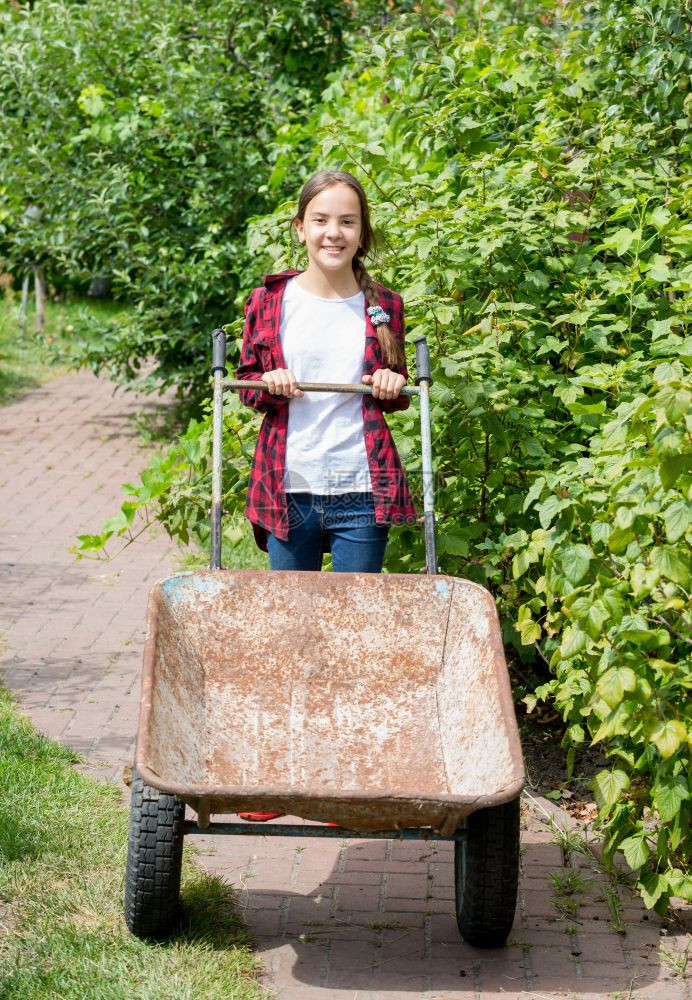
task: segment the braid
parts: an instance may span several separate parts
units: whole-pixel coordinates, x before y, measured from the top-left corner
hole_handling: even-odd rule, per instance
[[[400,368],[405,366],[405,356],[403,348],[394,337],[387,324],[380,323],[375,327],[379,342],[382,356],[385,365],[391,368]],[[373,280],[367,271],[361,259],[357,255],[353,260],[353,268],[355,277],[364,295],[369,306],[380,306],[377,289]]]

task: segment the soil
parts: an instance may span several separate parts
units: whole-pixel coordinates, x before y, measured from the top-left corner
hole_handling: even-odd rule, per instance
[[[515,699],[515,707],[520,733],[526,771],[526,784],[529,789],[554,801],[576,818],[584,822],[589,822],[595,819],[598,809],[589,785],[592,778],[600,771],[612,765],[600,747],[586,745],[577,752],[571,779],[567,773],[567,753],[561,744],[566,729],[560,715],[549,705],[539,703],[529,714],[521,699]],[[513,681],[521,682],[510,663],[510,672]]]

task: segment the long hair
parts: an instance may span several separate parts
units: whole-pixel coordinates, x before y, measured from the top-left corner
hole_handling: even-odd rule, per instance
[[[300,195],[298,209],[293,221],[297,220],[303,222],[308,205],[322,190],[337,184],[345,184],[352,188],[358,196],[361,210],[361,244],[353,259],[352,264],[355,278],[364,295],[369,306],[375,307],[380,305],[377,288],[363,262],[363,258],[367,257],[374,245],[374,236],[371,224],[366,194],[360,182],[351,174],[345,171],[323,170],[312,176],[304,185]],[[405,354],[403,348],[396,340],[387,324],[380,323],[375,327],[384,363],[390,368],[403,367],[405,363]]]

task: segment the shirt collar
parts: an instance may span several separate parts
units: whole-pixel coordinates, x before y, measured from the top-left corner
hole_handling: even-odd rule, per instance
[[[296,270],[287,270],[276,274],[268,274],[264,276],[264,285],[268,287],[277,283],[281,282],[285,283],[287,280],[303,272]]]

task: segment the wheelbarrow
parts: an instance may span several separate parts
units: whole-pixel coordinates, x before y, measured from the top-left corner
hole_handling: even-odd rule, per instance
[[[416,342],[418,384],[401,390],[420,398],[427,575],[244,571],[221,570],[221,463],[224,390],[249,386],[225,378],[225,334],[214,330],[214,408],[211,570],[176,574],[154,585],[149,600],[129,832],[124,915],[130,931],[143,938],[161,938],[172,932],[178,919],[183,839],[196,833],[274,836],[453,840],[456,914],[461,935],[473,946],[494,947],[504,944],[514,920],[519,866],[519,797],[524,781],[523,763],[496,608],[490,592],[470,581],[437,574],[429,412],[430,362],[424,337]],[[213,816],[258,810],[272,811],[317,823],[253,823],[212,821]],[[304,391],[371,391],[370,387],[304,384]],[[185,805],[196,814],[196,820],[185,820]]]

